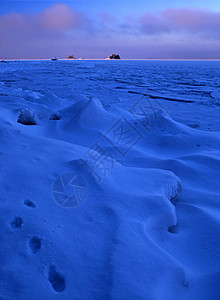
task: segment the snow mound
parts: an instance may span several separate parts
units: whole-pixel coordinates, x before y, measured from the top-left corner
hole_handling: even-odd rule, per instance
[[[86,128],[95,130],[99,131],[103,130],[103,128],[110,126],[115,119],[112,115],[103,108],[103,106],[99,100],[94,98],[92,99],[88,99],[84,98],[86,99],[81,100],[75,104],[60,111],[60,112],[63,116],[65,118],[65,122],[66,126],[78,126],[82,128]]]

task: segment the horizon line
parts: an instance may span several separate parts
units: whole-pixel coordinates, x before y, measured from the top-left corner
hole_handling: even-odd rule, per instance
[[[70,61],[91,60],[112,61],[117,61],[136,60],[143,60],[150,61],[158,60],[171,61],[169,60],[176,61],[220,61],[220,58],[125,58],[117,59],[99,58],[76,58],[72,59],[64,58],[57,58],[57,60],[66,61]],[[36,61],[34,60],[41,61],[39,60],[45,61],[53,59],[51,58],[0,58],[0,61],[24,61],[32,61],[30,60]]]

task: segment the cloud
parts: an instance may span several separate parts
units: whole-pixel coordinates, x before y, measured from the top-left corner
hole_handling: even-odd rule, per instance
[[[83,25],[83,23],[85,20],[83,14],[72,10],[66,5],[59,3],[58,3],[47,9],[42,13],[38,16],[40,22],[43,27],[43,28],[47,29],[56,30],[62,30],[74,28],[78,28]]]
[[[79,29],[84,27],[87,22],[90,22],[83,13],[70,9],[68,5],[58,3],[46,9],[41,13],[38,14],[24,15],[16,13],[12,13],[0,16],[0,30],[6,37],[10,32],[10,34],[16,31],[23,30],[28,31],[32,30],[32,32],[37,31],[35,32],[50,31],[65,31],[69,29]]]
[[[81,12],[72,9],[67,5],[58,3],[49,7],[42,12],[37,14],[25,14],[11,13],[0,16],[0,57],[11,57],[15,58],[24,57],[32,58],[36,57],[43,58],[58,55],[57,52],[64,52],[65,47],[68,52],[68,44],[70,44],[70,39],[73,40],[78,36],[83,35],[82,32],[86,32],[87,35],[92,27],[89,19]],[[72,50],[73,45],[71,44],[70,54]]]
[[[103,12],[93,17],[92,19],[83,13],[70,8],[68,5],[58,3],[37,14],[24,14],[12,13],[0,16],[0,57],[5,58],[48,58],[53,56],[64,57],[72,53],[76,56],[81,56],[91,58],[104,58],[114,51],[120,54],[125,58],[219,58],[220,48],[220,12],[215,12],[191,9],[168,9],[152,13],[147,12],[140,16],[134,15],[129,15],[119,19],[107,13]]]
[[[211,36],[220,39],[220,12],[214,12],[202,10],[188,9],[174,9],[170,8],[159,12],[155,14],[146,13],[139,19],[139,23],[143,32],[147,34],[159,34],[175,32],[176,33],[186,32],[192,35],[193,34],[205,35],[210,34]]]
[[[0,32],[2,33],[10,31],[10,30],[12,27],[15,31],[19,29],[24,29],[26,24],[25,25],[25,20],[23,16],[19,14],[15,13],[10,13],[12,14],[7,14],[3,16],[0,17]]]
[[[104,23],[108,23],[112,24],[117,22],[117,18],[116,17],[104,12],[102,12],[97,15],[101,22]]]

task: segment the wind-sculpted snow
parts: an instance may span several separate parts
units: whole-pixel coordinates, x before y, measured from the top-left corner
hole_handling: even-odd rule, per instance
[[[220,228],[219,208],[220,190],[219,176],[220,172],[219,103],[212,100],[218,98],[219,79],[217,75],[219,68],[218,62],[195,62],[57,61],[21,62],[0,64],[0,165],[1,169],[0,178],[1,193],[0,198],[1,217],[0,228],[1,237],[0,258],[0,299],[33,300],[62,299],[66,300],[121,299],[135,300],[219,299],[219,267],[220,257],[218,232]],[[17,122],[21,112],[32,112],[36,125],[28,126],[27,122]]]

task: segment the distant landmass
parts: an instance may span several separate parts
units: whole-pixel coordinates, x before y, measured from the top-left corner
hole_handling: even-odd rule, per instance
[[[110,59],[121,59],[120,56],[121,55],[116,54],[112,54],[107,58]]]
[[[74,55],[70,55],[66,58],[69,59],[75,59]]]

